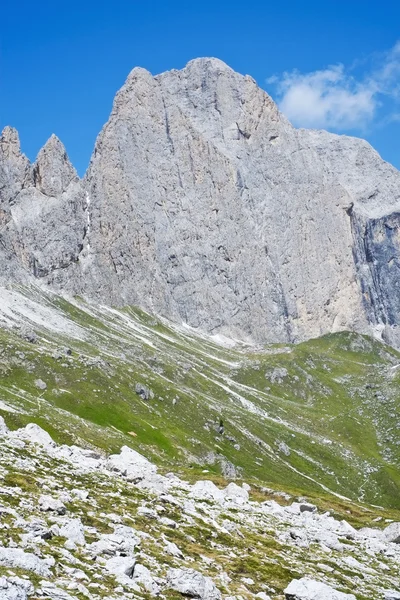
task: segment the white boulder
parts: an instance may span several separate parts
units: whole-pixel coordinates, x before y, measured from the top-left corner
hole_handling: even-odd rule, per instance
[[[34,443],[38,444],[47,448],[55,447],[56,445],[49,434],[43,429],[38,425],[34,423],[29,423],[23,428],[19,429],[15,432],[15,436],[20,439]]]
[[[347,594],[340,592],[321,582],[306,578],[303,578],[299,580],[294,579],[284,591],[286,600],[356,600],[356,597],[352,594]]]
[[[164,551],[171,556],[182,559],[184,558],[184,556],[182,552],[176,544],[172,542],[166,541],[164,548]]]
[[[155,474],[157,470],[156,466],[143,456],[134,450],[126,446],[122,446],[120,454],[111,455],[108,460],[107,466],[112,470],[117,471],[126,476],[130,480],[134,482],[138,482],[146,478],[151,474]]]
[[[85,545],[85,541],[84,528],[82,523],[79,518],[74,518],[76,519],[71,519],[60,527],[60,536],[67,538],[71,542],[77,545]]]
[[[132,556],[136,547],[140,545],[140,539],[135,530],[127,526],[121,525],[117,525],[112,534],[102,534],[99,540],[87,546],[88,550],[94,555],[103,555],[114,556],[118,554],[128,555]]]
[[[390,590],[385,590],[384,593],[384,600],[400,600],[400,591]]]
[[[0,418],[0,435],[4,436],[5,435],[7,434],[9,430],[7,426],[3,417],[1,415]]]
[[[33,594],[34,590],[33,585],[28,581],[24,579],[17,577],[0,577],[0,598],[3,600],[26,600],[28,596]]]
[[[225,498],[239,504],[243,504],[247,502],[249,498],[249,492],[244,488],[239,486],[233,482],[232,482],[225,488],[224,492]]]
[[[55,512],[60,515],[64,515],[66,512],[66,508],[64,504],[58,499],[56,499],[51,496],[46,495],[42,495],[39,499],[39,507],[41,511],[46,512]]]
[[[152,595],[158,595],[160,592],[160,588],[152,576],[148,568],[140,564],[136,564],[134,568],[133,577],[133,581],[138,584],[142,587],[148,592]]]
[[[167,573],[167,582],[169,587],[185,596],[188,596],[194,598],[200,598],[200,600],[221,600],[221,594],[211,578],[203,576],[204,575],[193,569],[184,568],[180,569],[170,569]]]
[[[214,501],[218,503],[222,503],[225,499],[225,495],[224,491],[220,490],[212,481],[206,480],[200,480],[193,485],[190,493],[190,497],[200,500],[210,500]]]
[[[383,540],[389,543],[393,543],[400,544],[400,522],[393,522],[383,530],[382,534]]]
[[[3,566],[15,569],[24,569],[44,577],[49,577],[51,574],[50,567],[54,566],[55,562],[54,558],[41,559],[34,554],[25,552],[18,548],[0,547],[0,565]]]
[[[133,578],[134,568],[135,570],[136,559],[132,557],[127,557],[117,556],[107,560],[105,567],[111,573],[119,577],[127,577],[131,579]]]

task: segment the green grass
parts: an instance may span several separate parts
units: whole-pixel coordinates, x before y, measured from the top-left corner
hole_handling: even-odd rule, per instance
[[[223,460],[234,464],[244,479],[261,482],[268,486],[323,498],[334,492],[359,502],[400,509],[400,449],[397,432],[400,422],[400,374],[390,368],[400,362],[400,354],[391,348],[364,336],[346,332],[329,335],[294,346],[278,345],[256,350],[244,346],[235,349],[221,348],[208,339],[174,327],[138,309],[128,308],[117,311],[97,308],[78,299],[72,302],[34,290],[34,298],[80,329],[83,335],[76,337],[36,327],[39,343],[31,345],[11,330],[0,330],[0,394],[3,401],[19,412],[0,411],[12,429],[33,421],[47,429],[57,442],[79,443],[116,453],[123,444],[129,445],[158,463],[165,470],[187,471],[189,464],[196,476],[219,477]],[[135,393],[135,384],[141,382],[154,391],[154,400],[144,401]],[[72,355],[57,359],[52,355],[60,347],[71,347]],[[287,375],[280,381],[270,381],[275,368],[286,369]],[[34,384],[38,377],[46,382],[47,390],[39,391]],[[215,431],[222,416],[226,431],[222,437]],[[278,449],[282,441],[291,449],[288,457]]]

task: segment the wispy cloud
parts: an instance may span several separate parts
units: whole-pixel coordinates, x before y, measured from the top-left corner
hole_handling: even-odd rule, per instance
[[[343,130],[356,129],[363,129],[374,120],[380,107],[385,100],[390,99],[393,110],[392,120],[398,120],[400,100],[400,40],[391,50],[383,54],[371,56],[363,65],[363,72],[362,76],[355,74],[360,70],[353,67],[348,69],[342,64],[330,66],[325,69],[303,74],[298,71],[286,72],[279,76],[270,77],[266,82],[276,88],[279,106],[282,112],[297,126]],[[390,119],[391,115],[386,114],[385,118]]]

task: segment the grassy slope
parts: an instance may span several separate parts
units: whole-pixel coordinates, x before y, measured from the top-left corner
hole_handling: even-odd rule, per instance
[[[323,498],[333,492],[364,502],[400,509],[400,449],[397,431],[400,422],[399,375],[393,367],[400,362],[400,353],[364,336],[347,333],[330,335],[295,346],[228,349],[182,328],[175,327],[135,309],[115,310],[94,307],[79,300],[71,302],[33,290],[19,291],[68,324],[78,325],[74,333],[65,333],[53,327],[31,325],[39,337],[36,344],[29,343],[14,329],[0,329],[0,399],[18,412],[8,412],[0,403],[0,412],[12,428],[36,420],[59,441],[84,441],[109,451],[117,451],[122,444],[130,445],[166,468],[188,472],[188,464],[197,476],[205,467],[217,477],[221,467],[221,457],[241,468],[244,478],[258,480],[274,487]],[[154,399],[145,402],[135,392],[136,383],[146,384],[154,391]],[[226,432],[221,436],[215,431],[222,416]],[[39,378],[46,382],[47,390],[38,390],[34,382]],[[277,381],[273,371],[285,368],[287,373]],[[283,442],[291,449],[288,456],[278,448]],[[57,352],[63,346],[72,349],[71,356]]]

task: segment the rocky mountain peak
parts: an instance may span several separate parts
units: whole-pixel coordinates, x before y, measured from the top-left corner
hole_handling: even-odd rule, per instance
[[[18,133],[16,129],[7,125],[2,132],[0,139],[0,149],[3,154],[5,158],[11,160],[17,158],[21,155],[20,146],[20,142]]]
[[[35,187],[46,196],[56,197],[65,192],[72,181],[77,181],[78,177],[75,170],[70,162],[64,146],[57,136],[53,134],[39,152],[36,161],[33,166],[33,179]]]
[[[30,184],[30,164],[28,159],[25,155],[21,153],[19,136],[17,130],[12,127],[8,126],[4,128],[0,138],[0,203],[6,207],[14,202],[22,188]]]
[[[235,72],[230,66],[220,59],[213,57],[200,57],[190,60],[186,65],[185,69],[190,70],[194,70],[213,71],[218,73],[227,72],[234,74]]]
[[[257,342],[295,342],[337,330],[351,330],[379,335],[399,345],[400,297],[400,265],[399,221],[400,175],[363,140],[321,132],[295,129],[251,77],[237,73],[215,57],[191,60],[184,68],[154,76],[142,67],[133,69],[115,99],[112,112],[97,140],[87,174],[80,183],[61,142],[53,135],[40,152],[27,177],[27,158],[15,159],[19,152],[18,135],[9,128],[3,133],[0,156],[1,199],[17,200],[21,190],[21,214],[10,215],[20,236],[31,236],[33,241],[2,240],[10,252],[25,245],[32,247],[26,264],[35,264],[33,275],[53,273],[49,285],[117,305],[132,304],[203,330]],[[37,203],[40,194],[61,200],[57,205],[67,219],[58,225],[52,203]],[[38,230],[46,231],[46,246],[38,257]],[[59,247],[64,248],[56,266],[50,255]],[[73,238],[66,234],[65,223],[73,223]],[[37,213],[26,211],[34,197]]]

